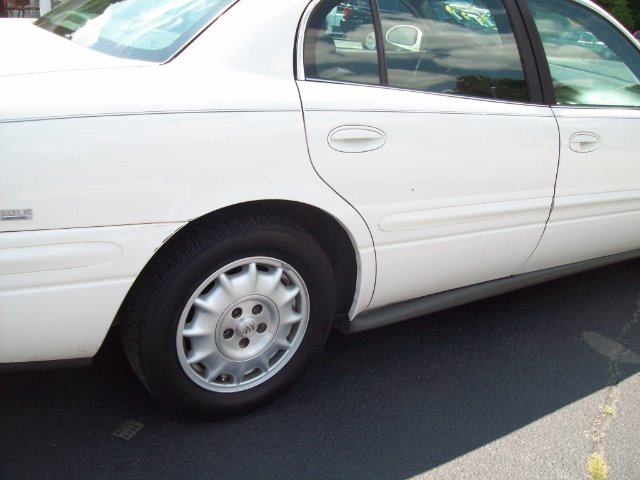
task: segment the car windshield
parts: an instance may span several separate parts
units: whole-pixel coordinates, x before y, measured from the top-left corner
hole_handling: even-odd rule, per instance
[[[159,62],[166,61],[183,47],[194,35],[235,0],[69,0],[40,18],[36,25],[86,47],[117,57]]]

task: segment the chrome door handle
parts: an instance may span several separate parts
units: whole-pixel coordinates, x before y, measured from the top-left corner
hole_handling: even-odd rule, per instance
[[[362,126],[342,126],[331,131],[328,136],[328,142],[331,148],[337,151],[345,153],[360,153],[375,150],[382,147],[386,142],[386,135],[380,130],[374,127]]]
[[[600,146],[601,138],[595,134],[583,132],[573,134],[570,138],[569,143],[569,147],[574,151],[578,153],[586,153],[591,152],[597,150]]]

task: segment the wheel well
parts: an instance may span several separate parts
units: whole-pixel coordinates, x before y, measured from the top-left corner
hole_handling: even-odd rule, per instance
[[[230,206],[210,213],[196,219],[189,223],[168,240],[151,259],[138,279],[142,277],[144,272],[153,266],[155,261],[162,256],[162,251],[171,247],[174,242],[184,235],[189,235],[191,230],[196,228],[204,222],[224,222],[225,218],[234,217],[239,217],[249,212],[254,215],[267,215],[283,218],[293,222],[305,229],[320,243],[331,263],[335,277],[336,293],[336,319],[347,315],[354,299],[356,288],[357,264],[354,246],[345,230],[334,217],[315,207],[297,202],[276,200],[251,202]]]

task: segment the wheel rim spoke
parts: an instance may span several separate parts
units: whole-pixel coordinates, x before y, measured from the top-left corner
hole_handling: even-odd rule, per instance
[[[210,301],[210,297],[202,296],[197,298],[194,303],[194,307],[198,310],[202,312],[214,315],[218,312],[215,307]]]
[[[227,274],[223,273],[218,277],[217,282],[219,287],[222,291],[223,292],[230,296],[234,295],[233,294],[233,286],[231,280]]]
[[[212,314],[204,313],[200,313],[197,308],[190,323],[186,325],[183,331],[183,336],[189,338],[208,336],[212,335],[214,333],[216,322],[216,318]]]
[[[206,336],[210,336],[213,332],[216,326],[206,324],[203,322],[194,322],[186,327],[183,332],[183,336],[187,338],[192,338]]]
[[[256,263],[251,263],[246,266],[246,272],[244,275],[246,287],[249,292],[255,292],[258,280],[258,271]]]
[[[225,363],[220,363],[222,364],[217,365],[212,368],[207,368],[203,377],[207,382],[211,382],[218,378],[223,372],[224,370]]]
[[[209,313],[218,317],[226,308],[229,302],[233,301],[232,291],[229,283],[224,285],[220,281],[216,281],[216,283],[212,289],[207,293],[200,296],[195,302],[194,306],[199,309],[202,307],[202,311]],[[226,278],[228,282],[228,277],[226,277]]]
[[[282,268],[272,268],[267,272],[260,272],[260,273],[256,287],[256,290],[269,297],[279,286],[282,279],[283,273]]]
[[[224,370],[224,373],[231,376],[234,385],[239,385],[247,372],[246,365],[242,362],[229,362]]]
[[[271,296],[277,305],[286,306],[296,299],[301,290],[297,286],[293,285],[286,286],[281,284],[273,291]]]
[[[291,326],[296,324],[303,320],[303,316],[301,314],[294,311],[290,311],[288,312],[283,312],[281,319],[281,325],[286,326]]]
[[[240,298],[255,293],[258,274],[257,266],[255,263],[251,263],[242,267],[241,271],[232,275],[221,275],[221,282],[224,282],[223,287],[224,291],[234,298]]]
[[[269,371],[269,361],[268,363],[269,358],[264,354],[258,357],[257,357],[251,361],[247,364],[248,371],[255,369],[257,369],[265,373]]]
[[[202,341],[192,341],[192,348],[189,352],[187,358],[188,363],[191,365],[202,363],[206,365],[210,363],[210,357],[216,357],[218,353],[214,343],[210,342]]]
[[[288,337],[290,333],[290,329],[285,328],[280,330],[277,335],[273,342],[273,346],[278,350],[283,349],[287,349],[291,348],[291,343]]]

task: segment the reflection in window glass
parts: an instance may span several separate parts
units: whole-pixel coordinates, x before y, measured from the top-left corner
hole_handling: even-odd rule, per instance
[[[413,90],[524,102],[528,101],[528,92],[518,50],[508,17],[500,0],[378,0],[386,64],[387,85]],[[304,61],[306,78],[369,84],[380,84],[378,56],[372,10],[369,0],[329,0],[318,5],[310,17],[305,37]]]
[[[403,0],[397,2],[398,7],[392,10],[379,10],[385,39],[385,52],[390,85],[424,91],[519,101],[528,101],[528,93],[520,57],[510,23],[500,0],[451,1],[445,0]]]
[[[557,104],[566,104],[628,106],[640,106],[640,55],[627,39],[610,24],[594,13],[576,5],[562,0],[528,0],[541,37],[553,80]]]
[[[36,25],[86,47],[119,57],[153,61],[166,61],[217,14],[226,8],[234,0],[68,0],[39,19]]]
[[[329,80],[368,84],[380,84],[377,52],[371,7],[368,0],[349,0],[347,1],[329,1],[319,4],[310,17],[305,34],[304,66],[306,78]]]

